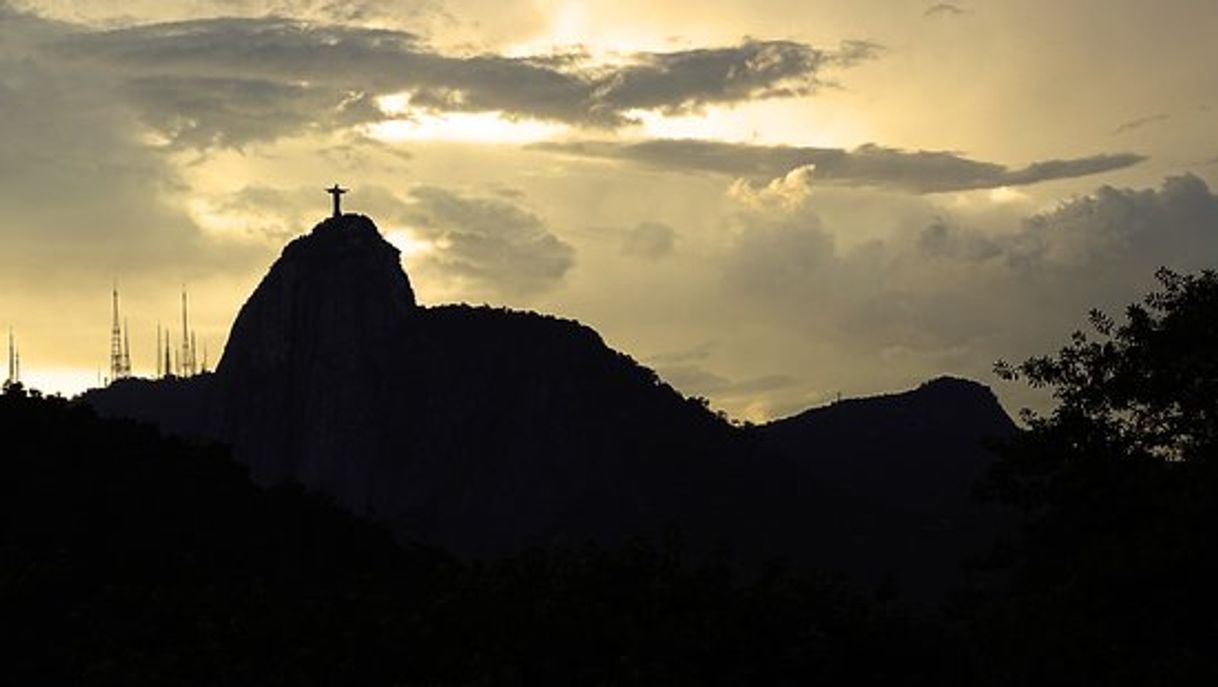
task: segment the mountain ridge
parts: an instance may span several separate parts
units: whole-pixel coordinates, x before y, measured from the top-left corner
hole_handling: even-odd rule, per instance
[[[809,540],[809,532],[830,541],[822,521],[840,486],[827,484],[801,453],[784,444],[792,418],[750,429],[736,428],[695,399],[687,398],[629,356],[609,348],[595,330],[572,320],[483,306],[419,307],[396,250],[383,239],[371,219],[358,214],[327,219],[288,244],[240,311],[216,373],[194,379],[119,383],[83,397],[102,413],[156,421],[164,430],[225,440],[256,482],[268,486],[292,481],[328,495],[353,512],[389,521],[401,537],[441,546],[461,555],[495,556],[531,546],[592,540],[611,544],[637,534],[680,530],[693,548],[708,552],[724,544],[748,561],[779,555],[832,569],[872,569],[845,558],[868,558],[866,552],[838,555]],[[799,415],[802,423],[855,406],[845,403]]]
[[[962,581],[961,565],[987,551],[997,533],[1009,530],[1015,520],[1012,511],[974,498],[972,486],[985,475],[997,457],[987,447],[1013,437],[1018,430],[989,388],[974,381],[941,376],[909,390],[835,402],[757,427],[766,445],[798,467],[823,489],[808,530],[828,547],[838,551],[838,561],[852,577],[874,585],[889,577],[897,579],[907,593],[924,601],[937,601]]]

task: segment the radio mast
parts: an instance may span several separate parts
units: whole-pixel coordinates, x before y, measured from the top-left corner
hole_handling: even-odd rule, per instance
[[[4,386],[7,387],[16,384],[20,382],[20,360],[12,328],[10,326],[8,334],[8,374]]]
[[[112,289],[112,321],[110,355],[110,383],[126,377],[128,368],[125,363],[124,348],[124,334],[120,318],[119,301],[119,295],[116,286]]]
[[[186,290],[183,287],[182,294],[182,340],[181,351],[179,361],[179,372],[181,377],[189,377],[194,375],[196,371],[195,361],[193,352],[192,335],[189,329],[188,316],[188,299]]]

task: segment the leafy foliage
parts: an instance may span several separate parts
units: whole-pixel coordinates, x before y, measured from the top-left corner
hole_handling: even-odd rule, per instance
[[[996,369],[1008,381],[1024,376],[1032,387],[1051,387],[1059,404],[1052,418],[1026,417],[1034,428],[1047,430],[1054,427],[1084,430],[1075,439],[1097,440],[1105,451],[1127,457],[1146,456],[1175,460],[1207,459],[1213,456],[1218,433],[1218,316],[1218,274],[1209,270],[1197,275],[1181,275],[1162,268],[1156,275],[1163,289],[1148,296],[1143,303],[1128,306],[1125,321],[1118,325],[1111,317],[1095,309],[1089,315],[1098,340],[1076,331],[1070,343],[1055,356],[1036,356],[1015,367],[1001,362]]]
[[[983,490],[991,497],[1020,506],[1029,517],[1023,535],[1004,549],[1013,573],[1009,594],[974,606],[978,651],[989,656],[995,684],[1028,684],[1072,679],[1093,684],[1180,684],[1218,676],[1218,592],[1218,404],[1218,274],[1182,275],[1163,269],[1156,274],[1162,288],[1126,310],[1122,323],[1096,310],[1089,316],[1094,334],[1076,333],[1057,354],[1034,357],[1019,365],[998,364],[1000,375],[1051,390],[1058,404],[1049,415],[1024,412],[1028,430],[1005,448]]]

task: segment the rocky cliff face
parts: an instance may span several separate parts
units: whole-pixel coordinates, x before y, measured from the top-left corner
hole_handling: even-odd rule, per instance
[[[400,266],[399,252],[382,238],[370,218],[349,214],[323,220],[311,233],[290,243],[240,311],[216,374],[222,417],[222,435],[233,444],[237,459],[248,465],[255,480],[267,484],[293,479],[336,496],[359,512],[369,505],[369,489],[375,477],[367,457],[378,453],[388,423],[383,411],[386,397],[403,390],[399,380],[391,379],[394,350],[416,310],[413,290]]]

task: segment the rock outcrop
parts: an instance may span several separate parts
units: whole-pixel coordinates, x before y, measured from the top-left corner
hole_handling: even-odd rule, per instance
[[[324,220],[308,235],[292,240],[239,312],[216,374],[222,418],[221,435],[233,445],[237,459],[249,466],[254,480],[268,485],[292,479],[333,495],[359,513],[369,507],[369,487],[377,477],[368,458],[383,449],[385,431],[397,424],[385,414],[387,398],[410,390],[392,374],[401,339],[416,309],[413,291],[400,265],[399,251],[383,239],[369,217],[348,214]]]

